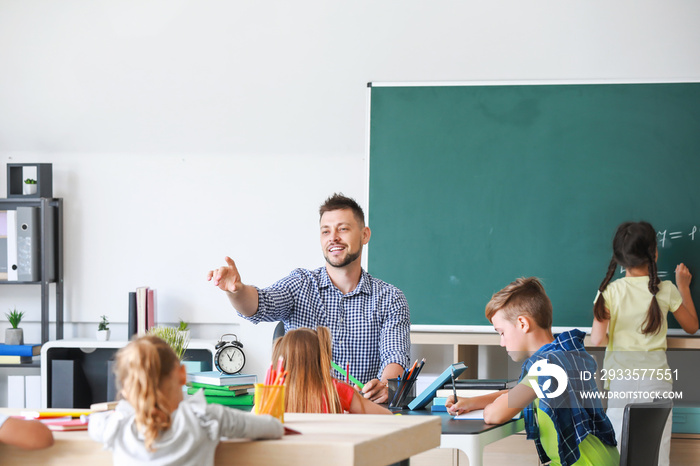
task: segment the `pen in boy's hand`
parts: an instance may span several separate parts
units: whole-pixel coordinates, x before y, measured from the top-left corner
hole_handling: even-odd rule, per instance
[[[452,366],[451,371],[452,372],[451,377],[453,388],[454,403],[456,404],[458,401],[456,387],[455,379],[454,366]]]

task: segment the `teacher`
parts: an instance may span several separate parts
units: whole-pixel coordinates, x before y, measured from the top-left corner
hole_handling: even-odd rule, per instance
[[[388,402],[387,380],[401,375],[409,364],[410,342],[410,319],[407,301],[399,289],[373,277],[361,268],[362,247],[370,241],[371,231],[365,224],[364,213],[356,201],[341,194],[334,194],[320,206],[320,241],[326,265],[315,270],[295,269],[286,277],[264,289],[244,284],[233,260],[227,256],[225,266],[209,271],[208,279],[226,293],[232,305],[241,316],[254,323],[266,321],[283,321],[286,330],[302,327],[315,328],[319,326],[329,327],[332,335],[333,361],[342,367],[349,363],[351,375],[366,383],[362,391],[365,397],[379,403]],[[335,377],[342,378],[341,374],[334,370]]]

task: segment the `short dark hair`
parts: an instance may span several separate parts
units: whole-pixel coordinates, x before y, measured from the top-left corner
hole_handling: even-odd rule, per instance
[[[510,322],[514,322],[520,314],[532,318],[539,327],[548,330],[552,328],[552,306],[551,301],[547,295],[541,282],[535,277],[517,279],[501,290],[493,295],[486,307],[485,314],[490,322],[497,311],[503,311],[503,317]]]
[[[319,209],[319,218],[321,218],[325,212],[344,209],[351,209],[359,223],[363,225],[365,224],[364,212],[358,203],[353,199],[346,196],[341,193],[335,193],[326,199]]]

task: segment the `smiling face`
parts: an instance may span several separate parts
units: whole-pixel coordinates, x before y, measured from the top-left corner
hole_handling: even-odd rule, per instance
[[[330,266],[339,268],[347,266],[360,258],[363,245],[369,241],[370,233],[369,228],[360,223],[350,209],[340,209],[326,212],[322,215],[320,223],[320,239],[324,257]]]
[[[522,316],[518,316],[515,321],[511,321],[505,318],[503,311],[497,311],[492,318],[492,324],[500,336],[500,346],[505,348],[511,358],[516,362],[524,360],[529,354],[526,339],[526,334],[529,328],[529,323],[526,317]]]

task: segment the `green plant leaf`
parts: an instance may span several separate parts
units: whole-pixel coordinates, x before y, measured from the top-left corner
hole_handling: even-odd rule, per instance
[[[156,336],[164,340],[173,350],[181,362],[189,343],[189,333],[181,331],[179,329],[172,327],[156,326],[149,329],[148,334]]]

